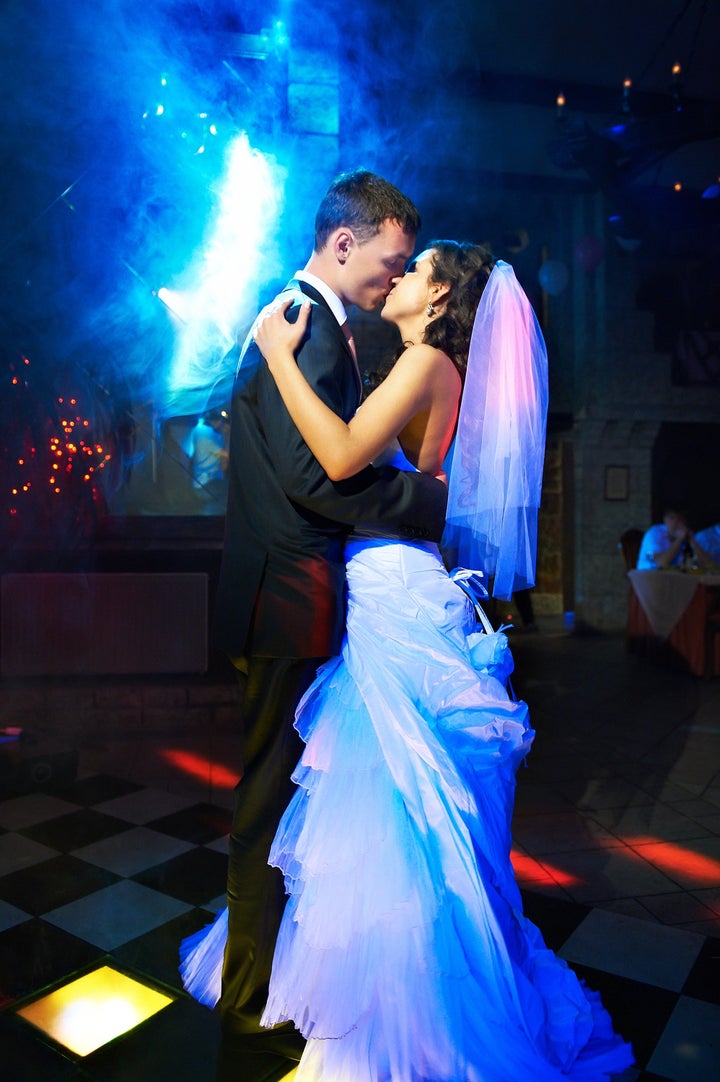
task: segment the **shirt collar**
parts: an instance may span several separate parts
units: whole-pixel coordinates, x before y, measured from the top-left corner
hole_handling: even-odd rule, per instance
[[[343,326],[347,319],[347,312],[340,298],[334,293],[327,283],[312,273],[306,270],[296,271],[294,276],[295,280],[304,281],[319,292],[328,305],[340,326]]]

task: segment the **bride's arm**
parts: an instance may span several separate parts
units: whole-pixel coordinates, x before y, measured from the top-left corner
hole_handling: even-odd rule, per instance
[[[308,301],[301,306],[296,323],[288,323],[284,314],[293,301],[289,300],[270,308],[259,317],[253,336],[268,365],[289,413],[311,451],[331,479],[337,481],[353,476],[370,463],[420,410],[427,408],[430,402],[432,381],[431,372],[436,351],[427,346],[413,346],[404,353],[383,383],[371,394],[348,425],[320,400],[306,381],[296,362],[294,353],[306,330],[311,308]]]

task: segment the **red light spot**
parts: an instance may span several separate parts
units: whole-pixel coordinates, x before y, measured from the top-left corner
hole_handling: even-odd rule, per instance
[[[688,887],[715,886],[720,882],[720,861],[695,852],[691,848],[674,843],[666,842],[651,836],[629,836],[622,839],[630,848],[637,850],[637,855],[646,859],[683,885]]]
[[[185,773],[198,779],[209,782],[214,786],[226,789],[233,789],[239,779],[239,775],[228,769],[224,764],[212,761],[194,753],[172,749],[166,749],[161,753],[162,757]]]
[[[550,864],[546,861],[540,862],[529,856],[512,849],[511,854],[511,861],[520,885],[524,883],[539,882],[564,886],[573,886],[581,882],[578,878]]]

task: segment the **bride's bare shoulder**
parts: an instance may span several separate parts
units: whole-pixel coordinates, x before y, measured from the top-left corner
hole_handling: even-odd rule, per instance
[[[443,351],[426,343],[408,345],[400,356],[398,363],[417,365],[423,365],[429,368],[444,368],[448,367],[454,370],[455,366],[448,355]]]

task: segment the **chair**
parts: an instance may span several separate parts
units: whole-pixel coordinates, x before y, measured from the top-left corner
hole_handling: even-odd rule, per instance
[[[629,528],[622,533],[619,540],[618,547],[622,550],[622,554],[628,571],[636,568],[638,558],[642,540],[644,535],[642,530],[635,528]]]

